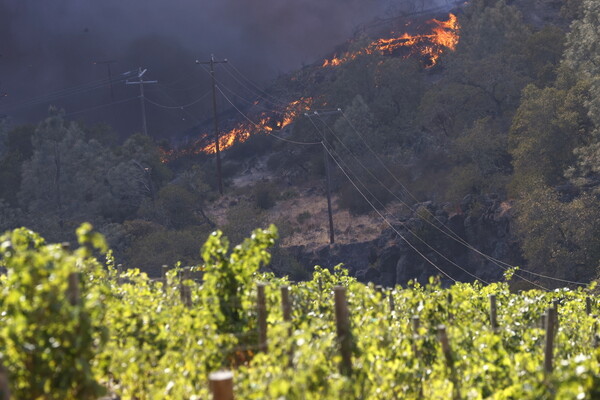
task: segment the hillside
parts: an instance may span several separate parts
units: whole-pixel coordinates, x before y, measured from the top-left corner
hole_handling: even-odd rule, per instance
[[[298,281],[308,277],[315,263],[330,268],[341,262],[358,279],[391,286],[413,279],[426,283],[431,275],[441,275],[444,286],[454,281],[497,281],[509,267],[520,266],[514,288],[571,286],[596,278],[600,259],[600,213],[598,206],[597,132],[600,122],[597,106],[598,50],[591,34],[598,11],[591,0],[560,2],[548,0],[476,0],[468,3],[402,13],[358,27],[355,35],[321,58],[262,87],[231,65],[224,64],[216,73],[224,196],[219,195],[212,119],[199,123],[171,143],[136,134],[121,142],[115,139],[110,127],[73,123],[64,111],[51,109],[49,118],[32,126],[3,126],[0,156],[0,231],[26,225],[57,241],[73,241],[72,231],[83,221],[90,221],[106,236],[118,262],[158,276],[162,265],[201,263],[197,247],[217,227],[236,243],[256,227],[275,223],[281,232],[270,269]],[[329,245],[325,175],[327,158],[331,176],[335,245]]]

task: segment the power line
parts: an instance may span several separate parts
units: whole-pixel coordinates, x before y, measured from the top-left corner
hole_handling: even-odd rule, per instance
[[[482,252],[464,240],[450,228],[444,224],[442,224],[450,233],[442,229],[427,219],[420,218],[425,222],[432,226],[443,234],[485,258],[492,263],[505,271],[509,268],[517,268],[517,267],[486,254]],[[395,181],[399,184],[410,197],[418,203],[419,201],[385,164],[376,152],[371,147],[348,117],[339,109],[341,114],[363,143]],[[535,276],[565,283],[586,286],[586,283],[568,280],[537,273],[518,267],[520,272],[528,273]],[[404,205],[414,212],[415,210],[379,181],[380,184],[393,196]],[[424,210],[437,221],[441,221],[427,209]],[[517,274],[514,275],[528,282],[533,284],[533,282]],[[343,144],[339,138],[337,139]]]
[[[196,60],[196,64],[201,65],[210,65],[210,74],[212,82],[212,92],[213,112],[213,116],[215,135],[215,147],[217,166],[217,174],[218,186],[221,197],[223,194],[223,184],[221,166],[221,161],[220,148],[219,137],[218,118],[216,96],[215,65],[226,63],[229,61],[226,59],[217,62],[212,54],[210,60],[206,62],[201,62],[198,60]]]
[[[371,177],[377,181],[382,187],[402,204],[418,215],[413,208],[401,199],[373,174],[352,151],[336,134],[334,130],[321,118],[319,117],[321,121],[333,135],[357,162],[364,169],[368,172]],[[448,234],[432,222],[424,218],[420,218],[425,222],[447,236]],[[516,276],[533,285],[543,288],[542,286],[516,273],[515,276]],[[430,215],[443,226],[446,226],[435,216],[425,208],[426,212]],[[359,134],[364,144],[375,154],[376,154],[360,134]],[[468,249],[475,248],[466,242],[461,240],[460,244],[466,245]],[[509,269],[495,263],[494,264],[505,271]],[[484,253],[477,251],[480,254],[489,260],[489,259]],[[456,240],[453,236],[449,236],[451,239]],[[404,188],[405,188],[399,181],[397,182]],[[388,168],[385,169],[391,174]],[[316,115],[319,116],[318,112]],[[377,158],[381,161],[381,159]]]
[[[95,106],[81,110],[69,113],[64,115],[64,117],[68,117],[79,114],[98,109],[107,107],[124,103],[140,98],[137,96],[130,98],[118,101]]]
[[[383,220],[397,235],[401,238],[418,254],[437,270],[451,280],[457,284],[457,280],[452,277],[437,265],[421,252],[406,239],[385,217],[369,200],[353,181],[350,177],[333,156],[331,152],[325,147],[327,151],[336,163],[342,172],[359,193],[371,207]]]
[[[141,109],[142,123],[143,135],[148,136],[147,122],[146,117],[145,99],[144,86],[146,84],[155,84],[159,82],[155,80],[151,81],[144,81],[143,78],[144,75],[147,71],[147,69],[142,70],[141,66],[138,70],[137,81],[131,81],[127,80],[125,85],[139,85],[140,89],[140,99]]]
[[[480,278],[451,260],[432,246],[419,236],[412,230],[403,224],[405,229],[410,233],[418,240],[441,257],[452,265],[461,270],[470,276],[486,284],[490,283]],[[385,206],[368,188],[364,182],[360,179],[356,173],[354,173],[354,177],[356,180],[364,189],[392,218],[397,219]],[[339,159],[339,162],[335,162],[341,167],[340,163],[344,164],[349,171],[352,171],[350,167],[332,147],[326,139],[324,134],[319,129],[309,115],[309,119],[315,128],[323,138],[326,143],[328,143],[331,148],[328,152],[331,154],[336,153]],[[350,180],[349,174],[345,173],[345,174]]]
[[[128,72],[121,74],[119,78],[115,80],[105,79],[89,82],[84,84],[58,90],[20,102],[0,108],[1,112],[6,112],[10,110],[17,110],[55,101],[64,98],[82,94],[104,87],[112,83],[125,81],[132,72],[128,70]]]
[[[151,104],[158,107],[166,109],[183,109],[192,106],[196,104],[202,100],[211,93],[210,89],[209,91],[205,92],[202,96],[191,102],[183,105],[177,106],[167,106],[151,100],[146,97],[146,101]],[[163,93],[165,92],[161,90],[162,94]]]

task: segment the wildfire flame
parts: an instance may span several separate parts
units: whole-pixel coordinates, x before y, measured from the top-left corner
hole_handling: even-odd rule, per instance
[[[300,99],[290,102],[282,112],[278,114],[269,114],[264,112],[259,115],[257,122],[249,120],[242,122],[229,131],[220,133],[219,138],[219,146],[221,151],[231,147],[237,143],[243,143],[255,134],[268,134],[283,129],[293,123],[301,113],[309,110],[313,103],[313,98],[300,98]],[[216,144],[212,140],[209,144],[205,144],[209,134],[203,134],[200,139],[196,141],[190,146],[184,149],[177,150],[167,149],[161,149],[161,162],[166,163],[182,156],[204,153],[207,154],[212,154],[216,153]]]
[[[449,19],[445,21],[433,19],[426,22],[427,25],[432,25],[431,33],[411,35],[407,33],[384,39],[379,39],[370,43],[366,48],[355,52],[347,52],[340,56],[336,55],[330,59],[326,59],[321,67],[335,67],[354,59],[361,55],[369,55],[373,54],[390,55],[403,48],[407,49],[408,53],[405,58],[416,55],[427,59],[426,67],[431,67],[436,64],[445,49],[455,50],[459,40],[459,33],[460,27],[457,18],[454,14],[449,14]]]

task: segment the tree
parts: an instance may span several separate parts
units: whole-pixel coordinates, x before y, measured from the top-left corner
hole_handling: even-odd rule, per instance
[[[568,176],[572,178],[578,185],[591,187],[600,194],[600,63],[600,3],[593,0],[583,0],[583,14],[581,18],[573,23],[572,30],[568,36],[564,62],[567,67],[573,70],[580,80],[588,82],[590,96],[585,104],[592,127],[589,139],[575,150],[577,161],[568,172]]]
[[[530,190],[532,183],[539,181],[546,185],[554,185],[563,180],[563,171],[575,161],[573,150],[580,143],[585,132],[586,118],[583,106],[586,100],[586,94],[585,87],[578,85],[568,90],[553,88],[539,89],[530,84],[523,92],[522,104],[517,111],[511,128],[509,137],[510,153],[513,158],[514,176],[512,185],[515,192],[520,193]]]
[[[33,138],[33,152],[31,158],[23,164],[22,175],[22,182],[18,197],[23,208],[28,211],[29,223],[49,236],[64,239],[62,236],[84,221],[90,221],[99,226],[105,221],[122,221],[127,214],[134,212],[145,195],[143,183],[145,176],[145,170],[137,165],[118,156],[95,140],[88,140],[84,132],[78,124],[65,122],[60,111],[53,110],[50,117],[38,125]]]

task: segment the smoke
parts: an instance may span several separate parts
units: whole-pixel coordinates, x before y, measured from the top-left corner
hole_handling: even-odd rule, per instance
[[[58,89],[105,78],[108,67],[93,62],[112,60],[116,61],[111,67],[114,74],[141,67],[149,68],[148,77],[166,83],[188,76],[179,85],[180,94],[172,102],[189,100],[199,93],[185,88],[202,86],[203,78],[198,76],[194,59],[208,59],[213,52],[217,58],[227,58],[253,80],[264,83],[278,74],[292,70],[317,60],[349,37],[356,26],[401,9],[425,7],[441,0],[255,0],[249,1],[233,0],[0,0],[0,93],[7,92],[10,96],[0,99],[0,114],[4,106]],[[59,105],[75,110],[80,106],[97,104],[109,99],[106,93],[91,93],[84,99],[67,99]],[[111,123],[117,125],[132,119],[125,116],[137,112],[133,105],[127,105],[118,116],[110,114]],[[21,119],[41,118],[45,112],[45,105],[33,110],[18,110]],[[135,95],[135,88],[122,85],[113,88],[118,99]],[[123,124],[124,130],[135,129],[135,123]],[[162,93],[159,97],[164,102],[168,100]],[[174,119],[185,119],[181,114]]]

